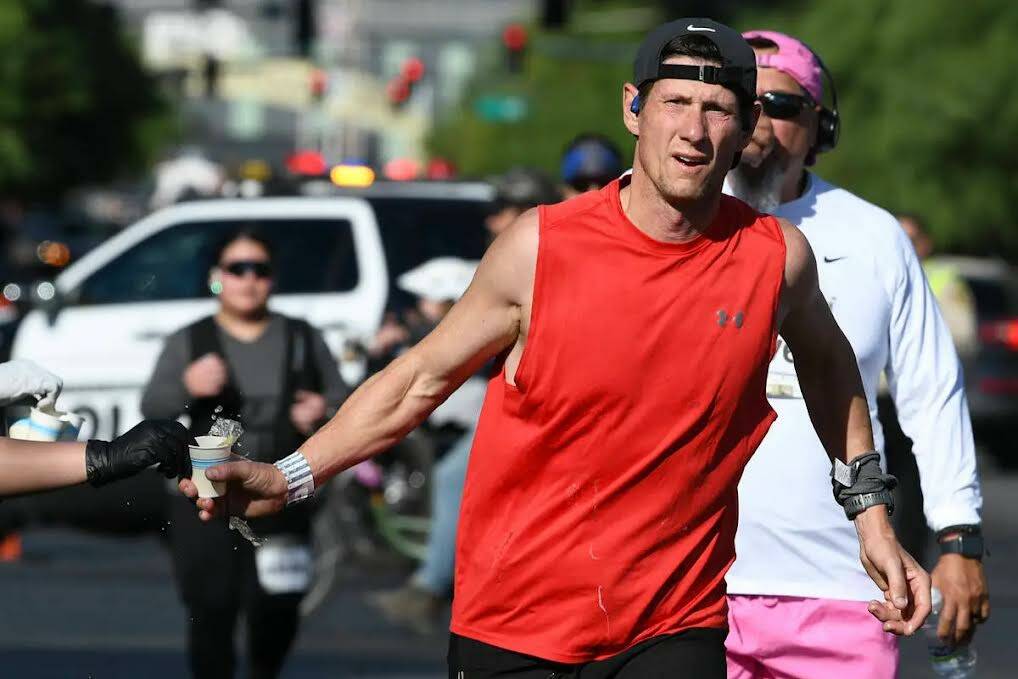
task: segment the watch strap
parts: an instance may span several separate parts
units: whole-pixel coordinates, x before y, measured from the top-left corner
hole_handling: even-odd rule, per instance
[[[958,554],[967,558],[981,560],[985,552],[985,544],[982,535],[975,533],[962,533],[950,539],[939,542],[941,554]]]
[[[881,504],[886,505],[888,514],[893,514],[894,506],[893,494],[888,490],[882,490],[880,491],[851,496],[847,498],[843,505],[846,515],[849,520],[854,520],[856,516],[870,507]]]

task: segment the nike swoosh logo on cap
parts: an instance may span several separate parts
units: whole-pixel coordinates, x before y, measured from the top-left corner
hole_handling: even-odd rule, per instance
[[[825,263],[831,263],[839,261],[844,259],[848,256],[832,257],[824,256],[824,259],[823,257]]]
[[[706,27],[697,27],[692,25],[688,25],[686,30],[691,31],[697,31],[716,32],[716,30],[712,28]]]

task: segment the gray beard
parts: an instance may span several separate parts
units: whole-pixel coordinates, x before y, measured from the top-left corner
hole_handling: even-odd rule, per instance
[[[740,164],[728,174],[728,183],[733,195],[761,213],[774,213],[781,204],[781,191],[785,178],[786,170],[777,163],[765,161],[759,169]]]

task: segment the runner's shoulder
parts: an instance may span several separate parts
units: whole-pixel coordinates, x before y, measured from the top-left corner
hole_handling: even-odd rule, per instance
[[[786,283],[793,285],[800,281],[816,281],[816,266],[814,253],[808,240],[799,228],[783,217],[775,217],[785,244],[785,275]]]
[[[532,208],[523,213],[504,231],[496,238],[482,258],[474,280],[485,281],[493,287],[511,291],[516,286],[525,283],[521,277],[532,276],[536,266],[539,238],[539,226],[540,222],[538,208]]]

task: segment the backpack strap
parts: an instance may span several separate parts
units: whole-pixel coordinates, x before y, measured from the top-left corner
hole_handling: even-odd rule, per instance
[[[294,428],[290,420],[290,408],[294,402],[294,395],[298,389],[320,393],[323,385],[321,375],[315,355],[313,340],[313,329],[306,321],[283,316],[286,326],[285,354],[288,358],[282,388],[286,397],[279,400],[280,407],[276,415],[276,447],[281,458],[303,444],[305,437]]]
[[[320,369],[317,360],[314,342],[314,330],[309,323],[301,319],[288,319],[291,338],[290,370],[293,375],[295,388],[320,393],[324,385]]]
[[[190,431],[194,435],[203,435],[207,433],[216,415],[232,419],[239,419],[243,405],[243,399],[237,388],[235,379],[219,338],[219,329],[212,315],[200,320],[188,327],[188,335],[190,343],[190,356],[192,362],[211,352],[219,355],[227,366],[227,383],[221,393],[215,397],[195,399],[191,402],[188,413],[191,419]],[[221,408],[220,412],[216,414],[216,408]]]

